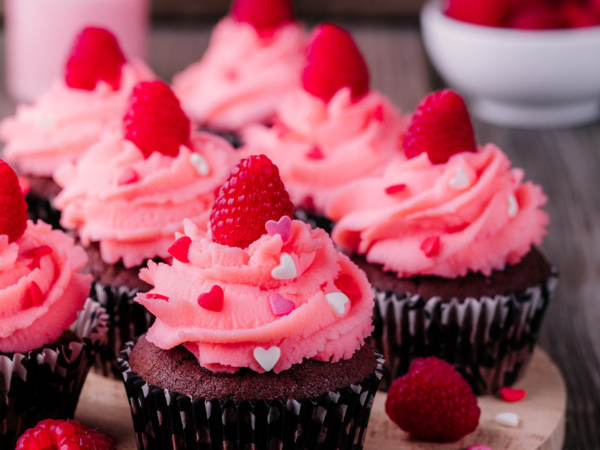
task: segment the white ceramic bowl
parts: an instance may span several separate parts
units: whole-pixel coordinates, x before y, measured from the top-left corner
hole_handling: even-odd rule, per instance
[[[600,118],[600,27],[539,31],[527,31],[474,25],[449,18],[441,11],[441,0],[429,0],[424,6],[421,13],[421,26],[424,45],[432,63],[449,86],[466,97],[471,113],[482,120],[500,125],[514,127],[539,127],[568,126],[590,122]]]

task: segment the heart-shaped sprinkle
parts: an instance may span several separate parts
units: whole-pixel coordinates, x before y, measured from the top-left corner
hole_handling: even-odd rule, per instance
[[[132,167],[128,166],[123,169],[120,174],[116,183],[120,186],[130,184],[137,182],[140,178],[138,173]]]
[[[207,176],[210,172],[210,168],[207,161],[201,154],[197,153],[192,153],[190,156],[190,161],[199,175],[203,176]]]
[[[19,177],[18,179],[18,183],[20,187],[23,194],[23,195],[27,195],[30,191],[31,187],[30,183],[28,179],[24,177]]]
[[[507,198],[508,203],[508,207],[507,211],[508,217],[512,218],[516,216],[519,210],[519,206],[514,194],[510,194]]]
[[[35,247],[24,252],[20,255],[24,258],[30,259],[34,259],[49,255],[53,253],[53,249],[47,245],[43,245],[41,246]]]
[[[219,285],[214,285],[209,292],[200,294],[197,301],[200,307],[211,311],[218,312],[222,311],[224,303],[224,293],[222,289]]]
[[[281,354],[281,350],[276,346],[272,346],[267,350],[261,347],[256,347],[253,352],[253,356],[258,363],[266,372],[271,371],[280,358]]]
[[[526,393],[525,389],[516,389],[508,387],[502,387],[499,391],[501,397],[504,401],[509,402],[515,402],[521,400],[525,397]]]
[[[389,195],[392,195],[398,192],[399,192],[403,191],[406,187],[406,185],[404,184],[395,184],[397,185],[392,185],[385,188],[385,193]]]
[[[188,255],[191,242],[191,238],[188,236],[182,236],[174,242],[167,250],[170,255],[177,260],[183,263],[189,263],[189,259]]]
[[[27,309],[33,307],[41,306],[43,303],[43,295],[39,286],[35,281],[32,281],[30,287],[25,291],[25,295],[22,303],[23,309]]]
[[[427,257],[433,257],[439,254],[440,246],[440,236],[432,236],[423,240],[421,244],[420,248]]]
[[[491,447],[488,446],[484,444],[476,444],[466,448],[466,450],[492,450]]]
[[[518,414],[511,412],[504,412],[496,415],[495,420],[497,423],[503,426],[515,428],[519,426],[519,418]]]
[[[335,286],[352,300],[359,300],[362,295],[361,290],[352,276],[348,274],[341,274],[334,282]]]
[[[292,220],[289,216],[282,216],[278,221],[272,220],[267,221],[265,225],[265,229],[270,236],[277,234],[281,235],[283,242],[287,241],[290,233]]]
[[[280,259],[280,264],[272,269],[271,273],[272,277],[279,280],[283,280],[292,279],[297,276],[297,270],[295,266],[294,262],[291,256],[287,253],[282,253]]]
[[[345,305],[349,302],[349,298],[345,294],[341,292],[334,292],[325,295],[327,301],[331,307],[333,312],[335,316],[340,317],[345,313]]]
[[[272,311],[275,316],[283,316],[288,314],[295,309],[295,305],[292,301],[287,299],[281,295],[277,293],[272,293],[269,298],[269,303]]]
[[[166,301],[168,302],[169,301],[169,297],[161,294],[155,293],[146,293],[145,296],[148,299],[154,300],[153,299]]]
[[[470,184],[470,180],[468,174],[462,166],[458,166],[456,170],[455,174],[449,181],[449,186],[456,190],[462,190],[467,188]]]
[[[379,104],[373,111],[373,119],[379,122],[383,122],[384,118],[384,109],[382,104]]]
[[[311,159],[316,159],[316,160],[325,158],[324,157],[324,155],[321,150],[318,146],[314,146],[307,154],[306,152],[306,156]]]

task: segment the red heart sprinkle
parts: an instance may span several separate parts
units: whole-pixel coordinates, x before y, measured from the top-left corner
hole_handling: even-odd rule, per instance
[[[169,298],[170,297],[161,294],[153,293],[147,293],[145,295],[147,299],[154,299],[163,300],[168,302]]]
[[[307,154],[306,152],[306,156],[311,159],[322,159],[325,157],[324,156],[322,152],[318,146],[314,146]]]
[[[515,402],[521,400],[525,397],[526,393],[525,389],[515,389],[508,387],[502,387],[499,392],[502,399],[507,402]]]
[[[420,248],[424,253],[427,257],[431,257],[435,256],[439,254],[440,246],[440,236],[433,236],[425,239],[421,244]]]
[[[384,118],[384,109],[382,104],[380,104],[374,109],[373,114],[373,119],[379,122],[383,122]]]
[[[25,296],[23,300],[23,308],[26,309],[36,306],[36,307],[42,305],[44,300],[43,295],[39,286],[34,280],[32,282],[29,288],[25,293]]]
[[[406,188],[406,184],[395,184],[397,185],[392,185],[385,188],[385,193],[389,195],[392,195],[398,192],[402,191]]]
[[[137,182],[140,178],[138,173],[132,167],[128,166],[123,169],[120,174],[116,183],[120,186],[129,184]]]
[[[189,259],[188,255],[191,242],[191,238],[188,236],[182,236],[174,242],[167,250],[169,254],[179,261],[185,263],[189,263]]]
[[[21,255],[23,258],[32,259],[40,258],[40,257],[52,254],[53,250],[50,246],[46,245],[42,245],[28,250],[22,253]]]
[[[353,277],[348,274],[341,274],[334,282],[337,288],[345,294],[350,300],[355,301],[359,299],[362,295],[359,287],[353,278]]]
[[[197,301],[198,301],[199,306],[207,310],[218,312],[222,311],[224,302],[224,294],[222,289],[219,285],[215,285],[206,293],[200,294]]]

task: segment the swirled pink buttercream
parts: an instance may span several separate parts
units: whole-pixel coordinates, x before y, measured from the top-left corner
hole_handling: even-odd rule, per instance
[[[92,144],[96,142],[105,130],[120,126],[127,100],[132,89],[138,82],[155,78],[152,72],[142,61],[124,63],[122,70],[120,89],[116,91],[103,81],[99,81],[95,89],[91,91],[70,88],[61,80],[57,80],[49,91],[42,95],[31,105],[19,105],[15,115],[2,121],[0,128],[0,138],[6,142],[3,154],[6,160],[19,169],[22,173],[40,176],[51,176],[53,171],[61,164],[76,161]]]
[[[172,265],[151,262],[141,270],[140,278],[155,286],[150,292],[138,295],[136,300],[157,317],[146,338],[160,348],[167,349],[182,344],[196,356],[200,365],[214,372],[232,372],[245,367],[257,372],[269,371],[270,367],[265,367],[264,353],[269,354],[273,372],[279,373],[306,359],[336,362],[350,357],[361,346],[372,331],[371,321],[373,295],[365,275],[344,255],[336,251],[328,235],[321,229],[311,230],[310,226],[300,221],[292,221],[289,237],[284,241],[280,234],[265,235],[244,249],[213,243],[209,235],[186,221],[185,234],[191,238],[187,264],[174,259]],[[199,306],[198,297],[212,289],[217,284],[224,292],[222,310],[212,311]],[[275,270],[285,264],[282,260],[289,258],[296,270],[285,279],[274,278]],[[289,304],[286,314],[276,315],[278,308],[270,304],[280,296]]]
[[[192,134],[192,149],[182,146],[178,156],[173,157],[154,152],[147,159],[131,141],[123,139],[122,132],[114,132],[90,148],[77,164],[64,165],[55,172],[54,179],[63,189],[54,201],[56,207],[62,211],[61,224],[67,228],[76,229],[83,243],[99,242],[101,256],[106,263],[115,263],[121,259],[126,268],[137,266],[147,259],[157,257],[164,258],[168,256],[167,250],[176,232],[183,229],[182,220],[188,218],[202,226],[206,225],[215,196],[215,191],[224,181],[237,159],[233,149],[224,139],[204,133]]]
[[[357,102],[352,102],[349,88],[343,88],[327,103],[301,89],[289,96],[279,110],[275,125],[270,128],[259,125],[248,126],[242,133],[244,144],[242,154],[265,154],[276,164],[292,200],[295,204],[322,213],[338,191],[349,183],[363,177],[382,174],[390,159],[404,156],[399,147],[408,122],[385,97],[372,90]]]
[[[434,275],[449,278],[464,276],[470,271],[489,275],[493,269],[501,270],[508,264],[515,264],[530,250],[531,246],[540,244],[548,222],[547,214],[539,208],[546,203],[546,198],[540,187],[530,182],[523,182],[524,173],[521,169],[511,168],[507,156],[494,145],[488,144],[475,153],[466,152],[454,155],[444,164],[432,164],[425,153],[411,160],[393,163],[382,176],[361,180],[349,187],[332,202],[327,213],[337,223],[332,233],[333,240],[342,248],[364,255],[369,262],[383,265],[384,270],[395,271],[399,276]]]
[[[91,276],[78,273],[87,263],[87,257],[82,248],[74,245],[72,238],[42,222],[35,224],[30,221],[24,235],[14,242],[9,244],[7,235],[0,235],[0,353],[26,352],[54,342],[75,320],[78,312],[82,309],[90,289]]]
[[[228,16],[221,20],[214,28],[208,48],[200,61],[191,65],[173,78],[173,90],[180,99],[182,107],[191,120],[206,125],[215,129],[236,131],[249,123],[266,123],[272,119],[277,108],[287,94],[300,86],[301,72],[306,60],[305,54],[306,36],[301,26],[296,23],[291,23],[281,26],[270,37],[260,37],[252,25],[236,21]]]

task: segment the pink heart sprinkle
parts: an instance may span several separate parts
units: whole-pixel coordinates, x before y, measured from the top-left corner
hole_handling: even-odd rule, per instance
[[[395,193],[403,191],[406,187],[406,185],[404,184],[399,184],[395,185],[392,185],[385,188],[385,192],[386,194],[391,195],[395,194]]]
[[[43,294],[38,284],[33,280],[28,290],[26,290],[22,305],[23,308],[26,309],[33,307],[41,306],[44,301]]]
[[[147,293],[145,295],[147,299],[156,299],[163,300],[168,302],[169,298],[170,297],[161,294],[155,293]]]
[[[287,241],[290,233],[292,220],[289,216],[282,216],[278,221],[270,220],[266,222],[265,227],[267,233],[271,236],[277,234],[281,235],[283,242]]]
[[[132,167],[128,166],[123,169],[118,178],[117,183],[120,186],[130,184],[139,181],[139,174]]]
[[[185,263],[189,263],[189,259],[188,255],[191,242],[191,238],[188,236],[182,236],[174,242],[167,250],[169,254],[179,261]]]
[[[307,154],[306,152],[306,156],[311,159],[322,159],[325,157],[324,156],[321,150],[318,146],[314,146]]]
[[[35,247],[24,252],[23,252],[21,256],[25,258],[32,259],[39,258],[53,253],[53,249],[50,246],[46,245],[40,245],[42,246]]]
[[[424,253],[428,257],[433,257],[439,255],[440,245],[440,236],[432,236],[423,240],[422,244],[421,244],[420,248]]]
[[[470,446],[465,450],[492,450],[490,447],[484,444],[476,444],[474,445]]]
[[[502,399],[507,402],[515,402],[521,400],[525,397],[526,393],[525,389],[516,389],[508,387],[502,387],[499,392]]]
[[[269,303],[272,311],[275,316],[283,316],[288,314],[295,309],[295,305],[292,301],[285,298],[277,293],[272,293],[269,298]]]
[[[383,122],[384,118],[384,111],[383,106],[384,105],[380,104],[374,109],[373,113],[373,117],[376,121],[381,122]]]

